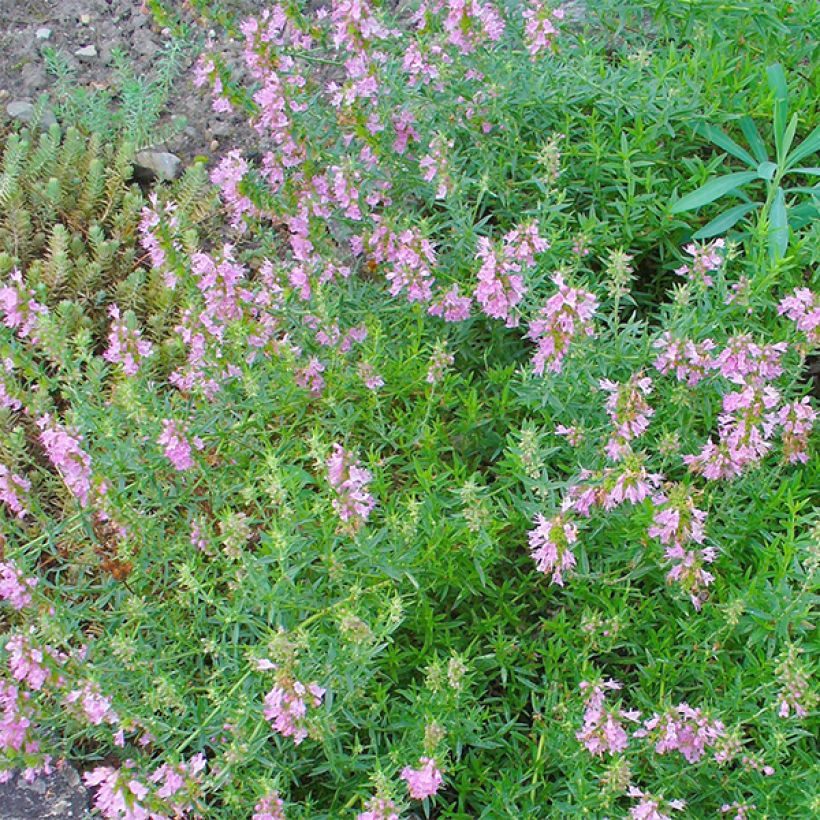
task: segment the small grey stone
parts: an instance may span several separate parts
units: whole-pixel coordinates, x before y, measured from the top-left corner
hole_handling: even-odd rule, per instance
[[[75,56],[82,60],[89,60],[97,57],[97,48],[93,45],[90,45],[77,49],[74,53]]]
[[[152,172],[159,180],[172,180],[178,175],[180,168],[181,162],[180,158],[173,154],[168,152],[152,151],[139,151],[135,157],[135,164],[138,169],[142,169]]]
[[[31,122],[34,112],[34,106],[31,102],[23,101],[13,101],[7,105],[6,110],[7,114],[12,118],[25,123]],[[45,128],[49,127],[57,122],[55,115],[50,109],[46,108],[43,113],[41,123]]]
[[[36,30],[35,35],[38,40],[49,40],[52,34],[52,30],[46,27],[41,27]]]

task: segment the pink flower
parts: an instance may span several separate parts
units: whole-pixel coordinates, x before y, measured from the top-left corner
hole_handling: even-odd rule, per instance
[[[328,480],[336,495],[332,505],[343,522],[348,523],[355,529],[365,522],[375,506],[375,498],[366,490],[372,479],[370,472],[362,468],[359,461],[351,456],[339,443],[333,445],[333,451],[327,461],[327,470]]]
[[[180,426],[176,421],[169,419],[162,420],[163,430],[156,442],[163,446],[165,455],[171,462],[175,470],[182,472],[194,466],[191,445]],[[203,442],[198,437],[194,437],[192,441],[197,450],[202,450],[204,446]]]
[[[0,566],[0,598],[10,603],[13,608],[20,610],[30,605],[31,601],[31,590],[38,584],[38,579],[24,576],[20,569],[11,561],[1,561]]]
[[[125,375],[132,376],[138,372],[141,361],[152,354],[153,348],[150,342],[142,339],[139,329],[129,327],[125,320],[121,319],[120,312],[117,306],[113,305],[109,308],[109,314],[113,320],[108,339],[108,348],[102,356],[109,362],[122,364]]]
[[[469,318],[472,301],[470,297],[461,295],[458,284],[454,284],[449,290],[444,293],[436,300],[432,303],[428,309],[430,315],[441,317],[444,321],[452,323],[463,321]]]
[[[284,803],[277,791],[275,791],[263,797],[256,803],[251,820],[286,820],[284,812]]]
[[[724,726],[722,722],[709,720],[700,709],[693,709],[684,702],[662,714],[655,714],[644,722],[644,726],[634,733],[635,737],[649,737],[655,744],[655,752],[661,755],[674,751],[680,752],[689,763],[695,763],[705,754],[706,746],[713,746],[724,733]]]
[[[0,463],[0,501],[6,504],[12,513],[19,519],[23,519],[28,513],[25,503],[25,498],[31,488],[31,483],[23,477],[10,471],[6,466]]]
[[[321,394],[325,386],[325,379],[321,374],[325,371],[325,367],[317,357],[311,357],[306,367],[297,369],[294,374],[295,380],[298,386],[308,390],[312,395],[317,396]]]
[[[551,575],[552,582],[560,586],[564,584],[563,573],[575,568],[576,560],[569,546],[577,541],[577,527],[561,514],[549,520],[539,513],[535,517],[535,527],[528,535],[531,554],[536,563],[537,571]]]
[[[778,310],[780,315],[785,315],[796,323],[797,329],[806,335],[810,347],[820,346],[820,294],[816,294],[807,288],[796,288],[791,295],[784,298],[780,303]]]
[[[326,690],[314,683],[306,686],[299,681],[284,676],[266,695],[264,701],[264,718],[273,724],[273,729],[285,737],[292,737],[295,745],[301,744],[308,734],[306,719],[309,704],[314,708],[319,707]]]
[[[723,804],[720,810],[721,814],[728,814],[734,812],[733,817],[727,820],[748,820],[751,812],[752,812],[756,809],[756,805],[744,802],[735,801],[731,804]]]
[[[246,216],[258,216],[262,214],[246,194],[240,192],[240,188],[246,175],[249,171],[249,165],[237,148],[228,152],[210,173],[211,182],[219,188],[222,199],[230,215],[231,225],[243,233],[247,229]],[[265,89],[256,95],[262,95]]]
[[[83,712],[90,724],[96,726],[104,723],[115,725],[119,724],[119,717],[113,708],[110,699],[102,695],[99,685],[88,680],[82,687],[71,691],[64,697],[64,702],[69,705],[79,702]]]
[[[656,504],[652,524],[647,532],[650,537],[659,539],[662,544],[668,545],[672,544],[680,545],[692,540],[701,545],[705,539],[704,524],[707,516],[706,512],[695,507],[694,502],[685,486],[677,485],[667,494],[653,500]]]
[[[31,336],[33,341],[37,341],[33,334],[40,317],[48,313],[47,307],[37,302],[34,298],[34,291],[27,288],[19,270],[15,269],[10,274],[10,284],[0,287],[0,309],[4,316],[4,322],[7,327],[15,330],[21,339]]]
[[[793,715],[799,719],[805,718],[818,702],[818,697],[811,684],[808,669],[799,661],[798,652],[793,646],[789,646],[784,657],[775,669],[782,688],[778,697],[779,702],[778,715],[782,718],[788,718]]]
[[[582,729],[576,733],[576,738],[581,741],[591,754],[601,757],[604,753],[615,754],[624,751],[628,744],[628,735],[623,727],[622,720],[637,721],[639,712],[608,708],[605,704],[606,690],[619,690],[622,686],[616,681],[610,679],[593,683],[584,681],[579,685],[582,690],[589,690],[586,698]]]
[[[610,459],[618,461],[631,452],[629,442],[645,433],[654,411],[644,399],[652,391],[652,383],[650,378],[635,373],[626,384],[619,384],[606,379],[600,381],[601,388],[610,394],[606,403],[606,410],[615,429],[605,447],[606,452]]]
[[[493,318],[504,319],[508,327],[517,327],[519,319],[511,310],[519,304],[527,290],[521,271],[526,267],[535,266],[535,255],[549,248],[549,243],[539,236],[536,223],[528,223],[508,232],[503,238],[502,247],[495,247],[487,237],[479,237],[476,255],[482,263],[477,275],[478,280],[474,295],[485,314]]]
[[[427,384],[437,384],[443,377],[447,369],[453,365],[454,361],[454,356],[447,351],[443,343],[438,343],[431,354],[426,377]]]
[[[449,43],[457,47],[462,54],[468,54],[474,51],[487,40],[494,42],[499,40],[504,30],[504,22],[495,7],[488,3],[482,4],[476,0],[445,0],[446,16],[443,25]]]
[[[385,383],[382,377],[377,373],[375,369],[371,364],[364,362],[360,362],[358,366],[358,373],[365,385],[370,390],[375,391],[384,386]]]
[[[421,768],[415,769],[405,766],[399,777],[406,781],[410,798],[422,800],[435,795],[443,781],[442,773],[438,768],[434,759],[427,757],[420,758]]]
[[[635,820],[673,820],[666,812],[683,810],[687,804],[682,800],[666,800],[662,797],[649,794],[631,785],[627,792],[630,797],[639,798],[639,803],[631,808],[629,816]]]
[[[684,382],[692,388],[705,378],[714,363],[711,357],[711,351],[715,349],[716,345],[711,339],[707,339],[700,343],[695,343],[690,340],[676,340],[668,330],[661,337],[653,343],[653,347],[661,351],[653,365],[663,374],[673,372],[678,381]]]
[[[691,281],[699,283],[706,287],[713,285],[713,279],[709,274],[719,269],[723,263],[723,257],[721,253],[725,246],[725,239],[719,238],[702,246],[692,243],[685,247],[686,252],[693,257],[691,265],[685,264],[675,271],[679,275],[687,277]]]
[[[94,808],[101,813],[103,817],[113,820],[152,820],[157,817],[142,804],[149,792],[147,787],[129,773],[128,769],[133,767],[133,762],[126,761],[122,770],[107,766],[99,766],[83,775],[84,784],[89,788],[98,787],[94,799]]]
[[[53,421],[50,415],[45,415],[36,422],[42,431],[39,437],[49,459],[61,475],[66,486],[84,508],[89,505],[92,487],[91,474],[91,457],[80,448],[82,437]]]
[[[368,803],[365,811],[358,814],[356,820],[399,820],[399,816],[393,801],[388,799],[373,797]]]
[[[14,368],[14,363],[11,358],[7,357],[0,362],[0,408],[6,408],[14,411],[22,409],[22,402],[10,394],[9,390],[12,389],[13,382],[11,378],[7,378],[5,374],[11,375]]]
[[[539,311],[538,318],[531,322],[527,336],[538,344],[538,349],[533,358],[533,370],[537,376],[543,375],[545,369],[555,373],[560,372],[571,343],[580,337],[594,335],[592,319],[598,304],[596,297],[589,291],[567,287],[561,274],[555,274],[552,279],[558,290]]]
[[[409,302],[429,302],[432,296],[432,286],[435,281],[430,270],[436,261],[436,254],[432,245],[415,227],[397,233],[389,229],[384,225],[378,225],[368,241],[368,245],[375,263],[385,265],[385,276],[390,285],[390,294],[395,297],[405,291]]]
[[[566,13],[561,9],[550,10],[546,3],[539,0],[534,0],[531,7],[524,10],[522,15],[525,22],[525,40],[527,49],[533,61],[541,51],[551,49],[553,38],[558,32],[553,22],[562,20]]]
[[[778,423],[782,428],[783,455],[789,463],[808,463],[808,440],[817,416],[811,405],[809,397],[805,397],[800,401],[783,405],[778,412],[776,417]]]

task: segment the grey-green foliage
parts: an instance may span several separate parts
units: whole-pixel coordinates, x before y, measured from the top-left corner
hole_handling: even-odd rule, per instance
[[[782,182],[787,176],[808,177],[820,176],[820,168],[800,164],[820,150],[820,126],[816,127],[801,143],[791,150],[799,122],[797,112],[789,119],[789,96],[785,72],[779,63],[767,68],[768,83],[774,97],[773,129],[775,152],[771,154],[751,117],[745,115],[739,122],[749,150],[714,125],[701,126],[701,133],[711,142],[745,164],[750,170],[730,173],[714,178],[673,203],[671,213],[679,213],[694,210],[730,194],[743,199],[742,203],[726,209],[693,235],[699,239],[710,238],[724,233],[753,211],[758,211],[766,229],[768,251],[773,260],[780,259],[787,251],[790,229],[802,228],[820,216],[820,186],[799,184],[784,188]],[[755,181],[766,182],[766,200],[751,200],[743,189]],[[798,204],[788,201],[797,195],[805,199]]]
[[[112,51],[113,68],[108,85],[102,88],[81,85],[78,81],[77,73],[62,52],[48,47],[42,50],[47,69],[54,78],[53,93],[57,118],[63,126],[77,128],[89,134],[96,134],[107,140],[120,139],[128,141],[138,151],[165,142],[185,127],[185,117],[176,117],[168,124],[158,125],[167,105],[174,81],[179,77],[188,51],[187,45],[182,40],[174,40],[166,46],[155,61],[149,75],[138,75],[125,51]]]

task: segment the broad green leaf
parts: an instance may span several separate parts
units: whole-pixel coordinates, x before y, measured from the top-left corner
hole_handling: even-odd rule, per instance
[[[816,152],[820,151],[820,125],[818,125],[794,150],[788,158],[787,164],[789,167]]]
[[[731,228],[741,219],[747,214],[756,208],[760,207],[761,203],[744,204],[734,206],[713,219],[702,228],[692,235],[694,239],[706,239],[723,234]]]
[[[673,214],[696,209],[717,199],[736,188],[758,178],[757,172],[750,171],[733,173],[721,176],[711,180],[699,188],[683,197],[673,204],[671,210]]]
[[[767,67],[767,74],[769,86],[774,95],[774,114],[773,123],[775,140],[778,159],[782,160],[785,141],[786,122],[788,114],[788,90],[785,73],[781,64],[777,63]]]
[[[804,202],[792,207],[789,211],[789,222],[795,230],[801,229],[815,220],[820,218],[820,204],[813,202]]]
[[[749,144],[753,154],[759,162],[764,162],[768,159],[765,145],[753,120],[748,116],[743,116],[739,122],[740,126]]]
[[[776,261],[783,257],[788,247],[788,216],[785,201],[785,194],[782,188],[778,187],[769,216],[768,240],[770,257]]]
[[[730,154],[739,159],[751,167],[755,167],[758,164],[753,156],[746,150],[720,129],[714,126],[707,124],[703,124],[696,127],[696,132],[701,133],[710,141]]]
[[[759,178],[769,181],[772,179],[777,170],[777,166],[775,163],[767,161],[760,164],[757,169],[757,174]]]

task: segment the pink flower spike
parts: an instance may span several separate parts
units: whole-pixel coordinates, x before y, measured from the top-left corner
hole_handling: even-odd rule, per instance
[[[443,781],[442,773],[438,768],[434,759],[427,757],[420,758],[421,768],[413,769],[408,766],[403,769],[400,776],[407,783],[408,793],[411,798],[421,800],[435,795]]]

